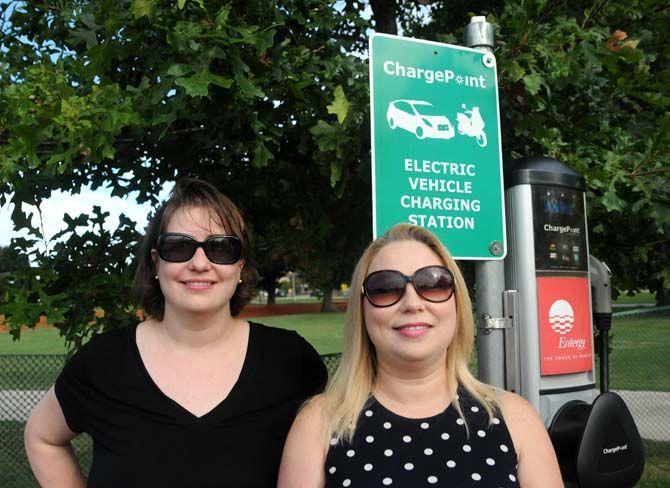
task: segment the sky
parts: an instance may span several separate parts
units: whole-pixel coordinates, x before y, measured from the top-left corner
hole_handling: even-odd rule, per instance
[[[82,213],[91,213],[94,205],[98,205],[110,214],[105,223],[107,229],[114,230],[118,225],[119,214],[123,213],[137,223],[137,229],[142,233],[147,223],[147,216],[152,209],[150,204],[139,205],[135,199],[136,195],[130,194],[124,198],[111,196],[111,189],[101,188],[93,191],[89,188],[84,188],[80,194],[73,195],[61,192],[54,192],[50,199],[44,201],[42,205],[42,221],[41,223],[37,212],[33,211],[32,225],[36,227],[43,227],[47,239],[66,227],[63,218],[66,212],[73,218]],[[13,207],[8,204],[0,208],[0,247],[9,245],[11,238],[23,235],[14,230],[11,219]],[[164,202],[174,184],[167,184],[158,196],[160,200]],[[82,227],[78,230],[83,233],[86,229]],[[29,210],[30,206],[24,206],[24,210]]]

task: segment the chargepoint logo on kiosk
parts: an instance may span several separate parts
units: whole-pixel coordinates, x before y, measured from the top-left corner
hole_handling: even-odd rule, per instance
[[[537,280],[540,335],[541,375],[553,375],[589,371],[593,366],[588,277],[539,276]]]

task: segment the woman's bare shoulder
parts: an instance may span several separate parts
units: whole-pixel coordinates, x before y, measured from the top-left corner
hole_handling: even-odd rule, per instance
[[[499,390],[499,397],[503,410],[506,421],[508,416],[512,417],[525,416],[535,416],[539,418],[539,416],[536,411],[529,402],[519,395],[518,394],[503,390]]]
[[[323,469],[327,450],[327,438],[325,421],[325,414],[326,400],[324,395],[317,395],[305,403],[295,420],[288,436],[284,449],[279,475],[278,488],[314,488],[323,487],[325,483],[325,477]]]
[[[318,394],[306,401],[301,408],[296,419],[296,422],[304,423],[316,428],[321,432],[325,432],[326,407],[327,403],[326,398],[324,394]]]
[[[519,462],[518,473],[522,486],[542,486],[547,488],[562,486],[561,477],[554,451],[545,426],[539,414],[531,404],[519,395],[509,392],[505,392],[500,395],[504,419],[513,442]]]
[[[520,454],[532,441],[538,435],[538,431],[546,431],[538,413],[529,402],[519,395],[506,391],[502,391],[499,396],[504,420],[508,430],[512,438],[517,453]]]

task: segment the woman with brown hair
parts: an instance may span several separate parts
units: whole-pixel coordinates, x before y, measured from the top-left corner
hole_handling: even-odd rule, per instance
[[[562,487],[559,469],[549,438],[537,413],[520,397],[477,381],[469,370],[474,334],[471,304],[465,283],[456,263],[434,235],[421,227],[401,224],[394,227],[368,247],[357,264],[351,284],[352,291],[346,317],[342,360],[325,391],[307,404],[294,422],[285,447],[278,487],[284,488],[468,486],[503,487],[525,486]]]
[[[151,221],[141,247],[135,285],[141,306],[149,318],[135,326],[94,336],[67,364],[54,385],[35,408],[26,426],[26,448],[34,474],[43,487],[185,487],[270,487],[275,485],[283,443],[300,403],[323,387],[328,373],[314,349],[296,333],[241,320],[239,313],[252,297],[256,272],[251,258],[248,233],[240,212],[230,200],[205,181],[187,179],[178,181],[169,198]],[[80,432],[87,432],[93,438],[94,452],[89,478],[85,482],[69,443]]]

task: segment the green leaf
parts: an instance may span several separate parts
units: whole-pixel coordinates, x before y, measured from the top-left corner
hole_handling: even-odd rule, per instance
[[[252,165],[257,168],[261,168],[267,166],[270,160],[274,159],[274,156],[265,145],[262,141],[256,147],[254,151],[254,156],[252,161]]]
[[[240,90],[243,95],[248,98],[253,97],[263,98],[266,94],[261,90],[254,84],[244,75],[240,72],[237,72],[235,76],[235,80]]]
[[[609,188],[605,193],[602,200],[603,204],[609,212],[614,211],[622,211],[625,207],[625,203],[622,199],[617,196],[615,185],[615,181],[612,181]]]
[[[216,75],[211,73],[208,73],[208,79],[210,83],[214,84],[223,88],[230,88],[232,85],[232,80],[220,75]]]
[[[515,82],[523,78],[526,72],[517,62],[512,62],[508,68],[508,75],[511,82]]]
[[[230,11],[230,6],[226,5],[220,8],[215,17],[215,25],[217,30],[220,30],[227,25],[229,15]]]
[[[71,151],[66,151],[61,153],[55,153],[50,156],[46,162],[47,167],[48,166],[61,164],[66,167],[71,161],[72,156]]]
[[[228,88],[232,85],[232,81],[222,76],[214,74],[206,70],[187,78],[186,77],[178,78],[175,82],[176,84],[185,88],[186,92],[189,96],[208,96],[209,93],[208,88],[209,84],[214,84],[224,88]]]
[[[332,159],[330,167],[331,171],[330,182],[332,188],[338,183],[342,176],[343,164],[342,160],[338,159]]]
[[[450,44],[458,44],[459,42],[458,38],[452,33],[446,34],[438,33],[437,36],[437,40],[440,42]]]
[[[319,120],[316,125],[311,128],[310,132],[315,138],[320,150],[325,152],[337,149],[338,132],[337,127],[329,124],[323,120]]]
[[[535,95],[539,92],[542,82],[542,78],[537,72],[533,72],[523,77],[524,86],[525,84],[527,90],[530,94]]]
[[[144,16],[151,17],[157,2],[157,0],[132,0],[130,9],[136,19],[140,18]]]
[[[347,116],[349,110],[350,104],[344,93],[342,86],[338,85],[334,92],[334,100],[331,104],[327,106],[328,113],[337,115],[338,121],[341,125]]]
[[[95,30],[79,29],[72,32],[73,37],[81,39],[86,43],[86,48],[89,49],[98,44]]]
[[[167,72],[170,75],[177,77],[181,77],[186,75],[194,71],[195,71],[192,65],[184,64],[177,63],[170,66]]]
[[[274,36],[276,32],[274,29],[268,29],[260,32],[255,35],[255,41],[254,43],[259,53],[263,53],[273,45],[274,40]]]
[[[115,155],[115,150],[111,145],[107,144],[106,143],[102,150],[101,155],[103,159],[113,159]]]
[[[187,0],[178,0],[178,9],[181,10],[184,8],[186,1]]]
[[[206,96],[209,94],[208,89],[208,82],[198,75],[193,75],[195,76],[189,78],[185,78],[185,77],[177,79],[175,83],[179,86],[181,86],[186,89],[186,94],[193,97],[198,96]]]

